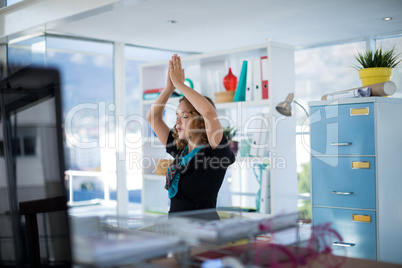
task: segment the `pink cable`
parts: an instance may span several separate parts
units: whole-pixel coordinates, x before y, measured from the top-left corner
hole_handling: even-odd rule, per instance
[[[306,265],[308,259],[313,261],[316,260],[321,264],[329,268],[336,268],[341,266],[346,261],[346,257],[335,257],[332,253],[332,243],[333,239],[342,242],[343,240],[339,233],[335,230],[330,228],[331,223],[325,223],[313,226],[312,229],[311,235],[308,241],[306,250],[303,255],[298,255],[297,251],[293,252],[286,246],[277,244],[268,244],[265,246],[261,247],[260,246],[256,252],[254,261],[256,265],[264,266],[268,264],[263,258],[266,251],[271,251],[270,253],[269,267],[280,267],[279,255],[282,253],[287,256],[288,260],[291,262],[293,267],[297,267],[299,265]],[[272,221],[267,221],[267,222],[259,224],[260,231],[267,232],[271,231]]]

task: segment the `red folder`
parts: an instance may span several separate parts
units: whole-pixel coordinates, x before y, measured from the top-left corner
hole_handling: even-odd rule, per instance
[[[153,89],[147,89],[144,91],[144,95],[150,94],[159,95],[156,93],[161,93],[164,89],[165,88],[157,88]],[[182,94],[176,89],[175,89],[172,94],[172,95],[176,96],[180,96]]]
[[[158,93],[162,92],[164,88],[158,88],[156,89],[148,89],[144,91],[144,94]]]
[[[267,56],[263,56],[260,61],[261,65],[261,79],[262,95],[262,99],[268,99],[269,95],[268,92],[268,58]]]

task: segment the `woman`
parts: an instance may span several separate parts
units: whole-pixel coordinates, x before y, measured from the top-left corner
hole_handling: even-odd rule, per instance
[[[184,84],[185,77],[180,58],[176,53],[169,62],[168,74],[166,87],[157,98],[147,115],[147,119],[159,140],[164,146],[167,152],[175,158],[172,165],[168,168],[165,187],[171,200],[170,213],[195,210],[216,208],[217,195],[223,181],[227,168],[235,161],[235,157],[229,148],[227,140],[223,133],[222,127],[218,118],[214,104],[209,98],[203,96]],[[180,101],[176,112],[177,118],[174,128],[170,130],[163,120],[163,112],[168,99],[176,87],[184,96]]]

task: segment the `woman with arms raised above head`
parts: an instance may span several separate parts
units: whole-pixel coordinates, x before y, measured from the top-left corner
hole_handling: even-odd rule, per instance
[[[158,97],[147,114],[147,119],[159,140],[165,147],[167,152],[175,158],[168,170],[166,176],[166,188],[171,200],[170,213],[195,210],[216,208],[217,196],[227,169],[235,161],[235,157],[230,149],[219,120],[212,100],[203,96],[196,91],[184,84],[185,76],[180,57],[175,54],[169,62],[168,74],[166,87]],[[185,96],[180,99],[176,114],[177,118],[174,128],[170,130],[163,120],[163,111],[168,100],[176,87]]]

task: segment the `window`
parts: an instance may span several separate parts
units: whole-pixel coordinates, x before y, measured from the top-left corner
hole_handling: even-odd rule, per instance
[[[8,6],[24,1],[22,0],[5,0],[6,2],[6,6]]]
[[[62,78],[62,92],[64,125],[66,133],[66,145],[69,149],[66,158],[70,165],[66,169],[99,171],[107,169],[106,165],[111,161],[105,161],[101,164],[102,158],[110,158],[110,153],[115,153],[103,149],[107,147],[106,141],[110,135],[114,135],[114,110],[112,106],[114,102],[113,63],[113,45],[109,43],[100,43],[96,42],[47,36],[46,38],[47,46],[46,56],[48,65],[57,67],[60,71]]]
[[[23,67],[30,65],[34,65],[45,66],[46,60],[45,54],[46,48],[45,36],[39,36],[8,45],[7,50],[9,70],[9,74],[13,73]]]
[[[62,92],[64,127],[66,140],[65,147],[66,168],[68,169],[68,177],[72,182],[72,188],[68,190],[73,192],[70,202],[89,200],[96,198],[101,198],[107,200],[111,199],[116,190],[116,166],[115,145],[114,94],[113,43],[63,38],[55,36],[46,36],[46,47],[47,65],[59,68],[62,78]],[[93,187],[82,187],[82,185],[92,185]]]
[[[346,43],[320,47],[304,49],[295,52],[296,97],[297,101],[307,108],[309,101],[320,100],[322,95],[332,92],[349,89],[360,86],[361,84],[358,73],[353,67],[355,63],[355,56],[357,51],[365,49],[365,41],[358,42]],[[301,109],[295,108],[295,114],[297,118],[297,124],[300,125],[303,123],[305,115]]]

